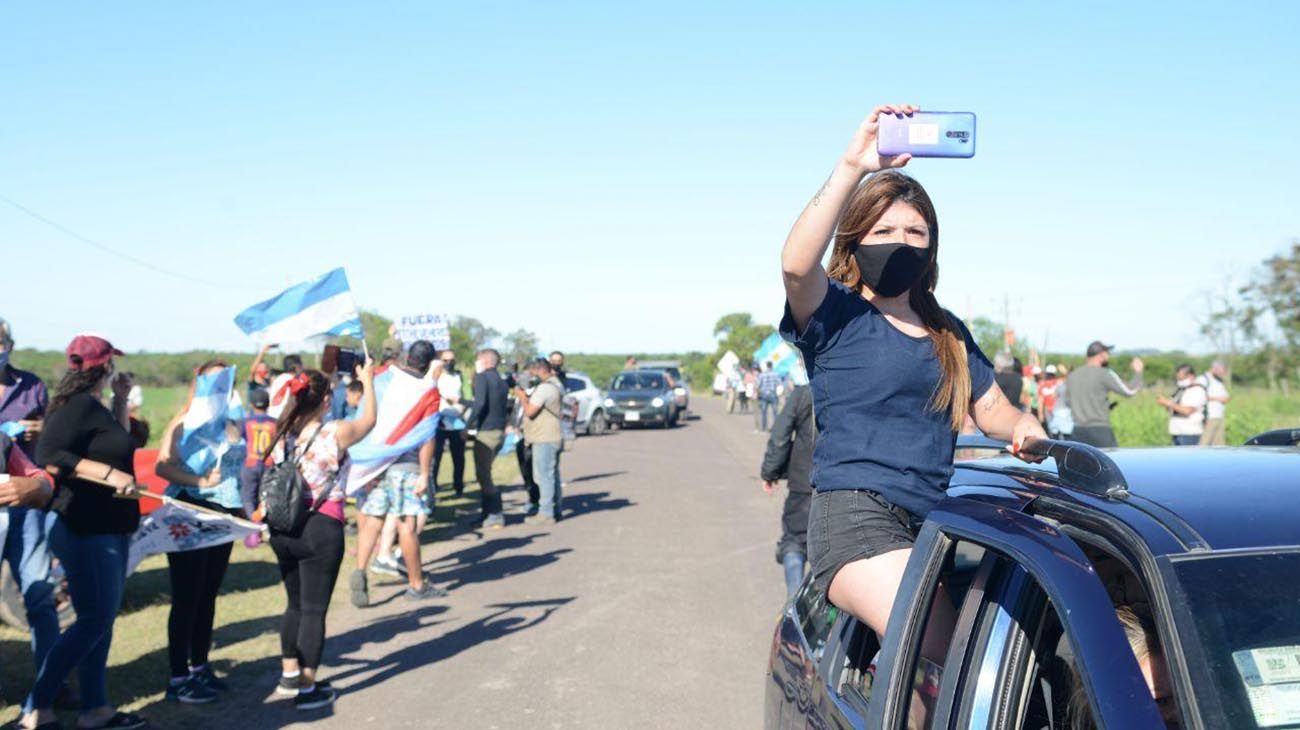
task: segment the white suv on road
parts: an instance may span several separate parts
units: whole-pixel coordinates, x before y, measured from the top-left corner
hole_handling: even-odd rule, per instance
[[[577,402],[578,408],[575,429],[577,433],[587,435],[599,435],[607,432],[609,428],[609,420],[604,408],[605,394],[586,373],[578,372],[568,372],[565,379],[566,401]]]

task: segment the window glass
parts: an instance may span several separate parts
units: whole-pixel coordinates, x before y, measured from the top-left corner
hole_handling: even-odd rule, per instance
[[[1195,638],[1200,642],[1208,673],[1222,703],[1229,725],[1235,728],[1300,728],[1300,552],[1208,555],[1174,561],[1174,569],[1192,621]]]
[[[664,381],[662,375],[637,372],[626,372],[616,376],[611,386],[611,390],[619,391],[640,390],[660,390],[664,388]]]
[[[806,581],[795,603],[800,622],[800,627],[810,650],[810,655],[815,659],[820,657],[831,628],[838,617],[838,609],[827,601],[823,592],[815,589],[812,581]]]
[[[1006,662],[1002,669],[1004,686],[996,695],[1009,699],[1008,706],[998,710],[1009,726],[1029,730],[1091,730],[1098,727],[1078,666],[1077,655],[1061,622],[1058,612],[1032,578],[1025,577],[1025,588],[1014,606],[1009,606],[1015,629],[1005,640]],[[1153,698],[1169,728],[1178,728],[1178,713],[1167,668],[1149,607],[1142,595],[1140,600],[1121,599],[1115,607],[1116,616],[1131,650],[1142,668]]]
[[[927,612],[920,643],[910,648],[914,672],[907,716],[909,728],[932,728],[935,716],[934,710],[950,648],[959,637],[953,636],[956,625],[986,552],[981,546],[965,541],[958,541],[953,546],[938,577],[938,584]]]
[[[571,392],[580,391],[586,388],[586,383],[579,379],[570,377],[565,379],[565,383],[566,391]]]

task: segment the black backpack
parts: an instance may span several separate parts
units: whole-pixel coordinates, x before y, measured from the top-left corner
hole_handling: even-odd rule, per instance
[[[265,470],[261,476],[258,489],[265,522],[273,533],[298,534],[317,505],[307,506],[306,495],[310,493],[310,488],[299,469],[300,456],[296,452],[292,439],[286,438],[286,459]],[[302,453],[307,453],[319,432],[319,427],[309,441]]]

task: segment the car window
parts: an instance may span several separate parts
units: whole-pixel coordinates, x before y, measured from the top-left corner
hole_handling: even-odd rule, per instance
[[[907,713],[909,728],[933,728],[939,715],[935,712],[946,668],[960,672],[970,638],[969,627],[973,626],[972,611],[981,602],[983,587],[995,559],[982,547],[972,542],[959,540],[954,542],[937,577],[937,581],[919,595],[933,595],[919,640],[906,649],[913,678]],[[968,597],[973,602],[967,607]]]
[[[587,387],[585,381],[577,378],[569,377],[565,379],[566,392],[574,392],[583,390]]]
[[[988,663],[989,676],[995,668],[998,678],[992,695],[1006,700],[993,711],[994,727],[1015,728],[1019,730],[1092,730],[1098,727],[1092,702],[1079,671],[1073,643],[1055,607],[1038,584],[1021,571],[1023,587],[1015,597],[1003,597],[1012,628],[1001,642],[999,658]],[[1154,623],[1145,604],[1119,604],[1114,615],[1139,663],[1146,668],[1150,691],[1169,728],[1179,728],[1177,707]]]
[[[1300,550],[1275,550],[1252,553],[1197,553],[1173,560],[1171,570],[1182,598],[1176,603],[1184,614],[1178,625],[1187,627],[1188,656],[1198,653],[1201,658],[1193,670],[1193,682],[1209,694],[1216,694],[1227,725],[1235,728],[1300,727]],[[1196,681],[1205,676],[1210,681]]]
[[[832,626],[838,617],[838,609],[826,599],[824,592],[816,589],[813,581],[806,581],[796,599],[795,606],[800,624],[800,629],[809,647],[809,655],[815,662],[819,659]]]
[[[662,389],[664,381],[662,375],[638,372],[625,372],[615,377],[610,390],[620,391],[625,390],[645,390]]]

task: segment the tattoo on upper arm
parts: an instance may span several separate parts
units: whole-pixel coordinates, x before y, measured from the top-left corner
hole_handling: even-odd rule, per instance
[[[830,178],[828,178],[813,198],[811,202],[811,206],[816,207],[820,206],[823,198],[828,189],[830,182]]]
[[[1002,401],[1006,400],[998,386],[990,389],[985,403],[983,404],[982,409],[985,414],[992,413]]]

